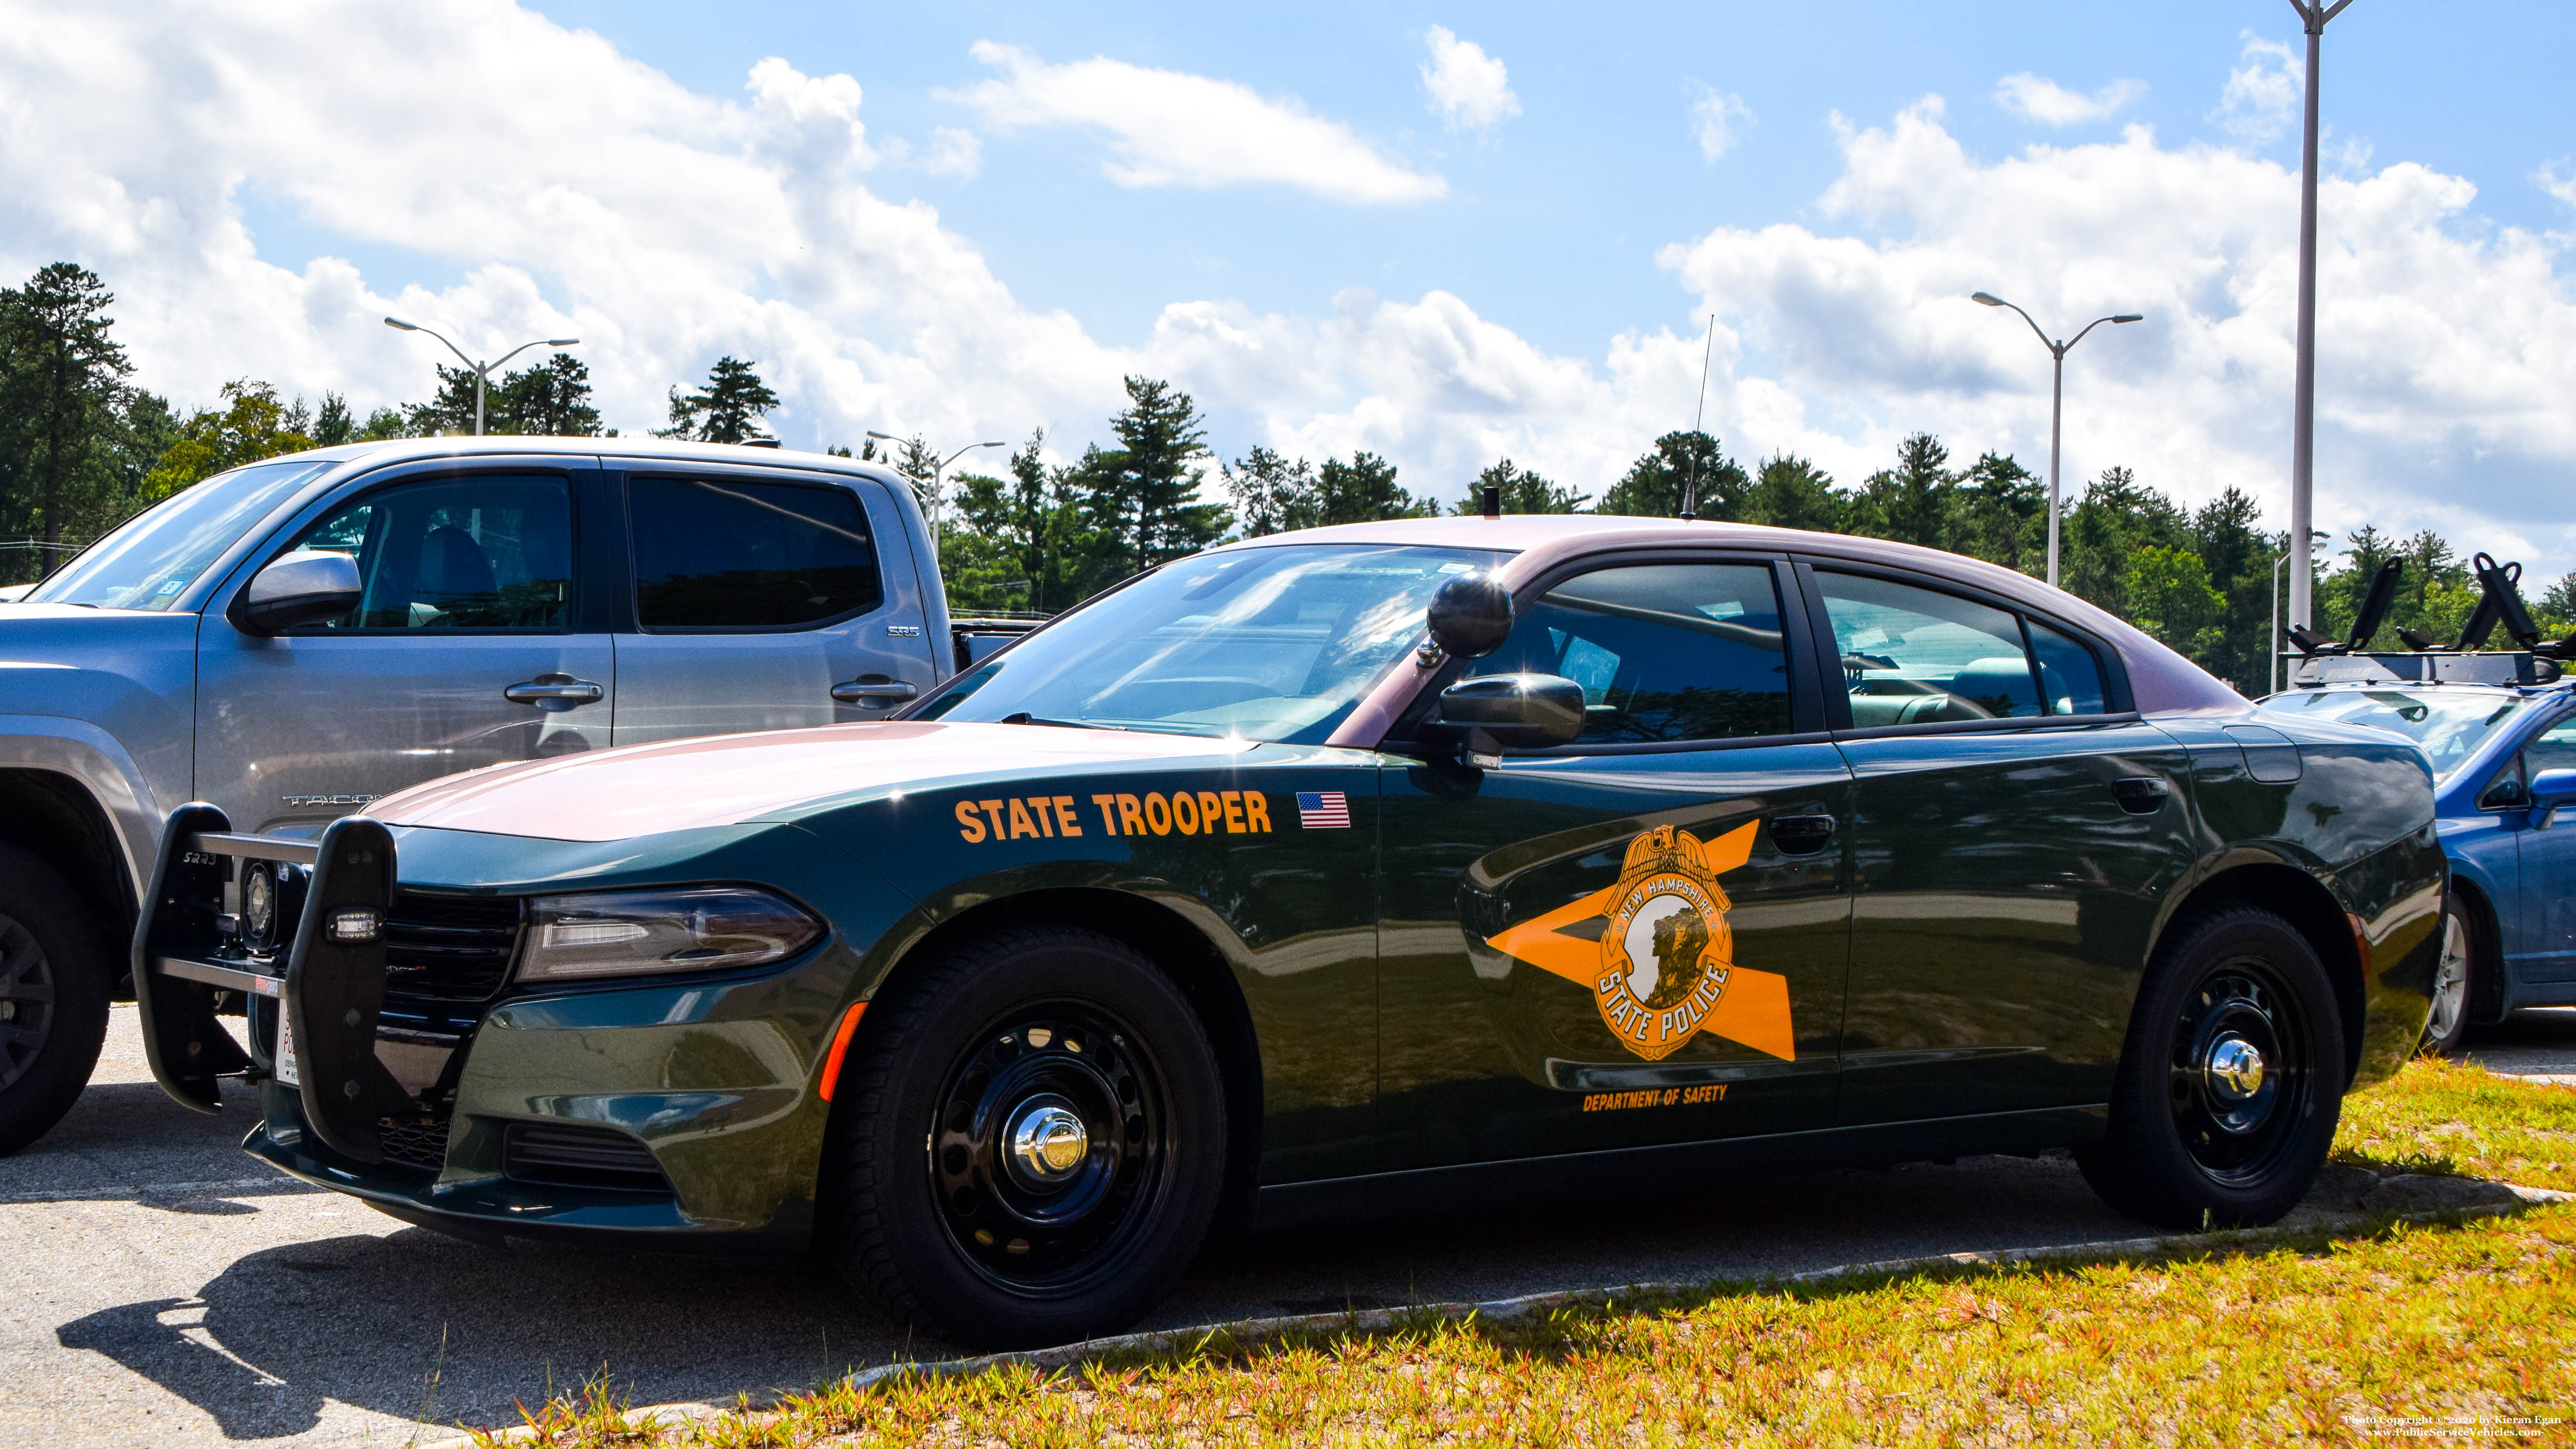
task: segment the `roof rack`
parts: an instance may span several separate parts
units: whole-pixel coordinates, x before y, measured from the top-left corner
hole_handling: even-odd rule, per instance
[[[2562,677],[2561,661],[2576,661],[2576,636],[2545,642],[2517,589],[2523,568],[2518,561],[2502,565],[2482,551],[2473,557],[2472,570],[2482,593],[2456,644],[2446,647],[2406,627],[2398,630],[2408,652],[2376,652],[2369,648],[2393,607],[2403,571],[2402,560],[2388,559],[2373,579],[2348,640],[2330,641],[2300,625],[2286,631],[2298,652],[2281,654],[2293,687],[2310,687],[2343,682],[2438,683],[2526,686],[2551,683]],[[2485,645],[2500,623],[2518,649],[2486,652]]]

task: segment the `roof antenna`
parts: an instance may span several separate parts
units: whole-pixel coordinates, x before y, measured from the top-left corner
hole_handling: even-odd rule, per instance
[[[1696,516],[1696,475],[1699,458],[1696,442],[1701,433],[1705,404],[1705,392],[1713,343],[1714,312],[1709,317],[1703,357],[1703,371],[1695,412],[1690,467],[1686,478],[1685,491],[1679,516],[1682,521],[1694,521]]]

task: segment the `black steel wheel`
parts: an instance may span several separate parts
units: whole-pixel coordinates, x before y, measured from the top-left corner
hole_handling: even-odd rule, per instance
[[[83,898],[51,867],[22,849],[0,843],[0,1154],[15,1152],[48,1132],[76,1102],[100,1054],[108,1015],[111,973],[108,954]]]
[[[826,1147],[819,1242],[847,1279],[923,1329],[971,1346],[1015,1347],[1068,1342],[1124,1327],[1159,1298],[1195,1254],[1218,1205],[1226,1153],[1223,1096],[1213,1048],[1183,993],[1152,962],[1114,938],[1072,927],[1028,926],[984,936],[903,971],[873,1003],[850,1049]]]
[[[2339,1116],[2346,1069],[2340,1012],[2316,952],[2289,922],[2267,911],[2237,907],[2179,926],[2159,949],[2142,983],[2114,1087],[2106,1141],[2077,1149],[2086,1178],[2112,1206],[2144,1220],[2176,1228],[2252,1226],[2276,1221],[2303,1197],[2330,1145]]]
[[[2477,985],[2476,959],[2480,942],[2467,906],[2455,896],[2447,905],[2444,918],[2444,933],[2427,1021],[2418,1050],[2423,1055],[2451,1055],[2462,1047],[2469,1027]]]

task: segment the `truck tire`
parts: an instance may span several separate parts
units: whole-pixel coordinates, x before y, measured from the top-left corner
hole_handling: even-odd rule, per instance
[[[1226,1160],[1226,1120],[1218,1065],[1207,1034],[1177,987],[1143,955],[1112,937],[1067,926],[1024,926],[976,938],[905,974],[870,1006],[838,1089],[823,1165],[821,1248],[846,1280],[922,1330],[967,1346],[1007,1349],[1077,1341],[1125,1327],[1159,1300],[1199,1250],[1219,1203]]]
[[[84,1088],[100,1054],[108,1018],[110,981],[118,973],[96,923],[69,882],[48,864],[14,845],[0,843],[0,1155],[16,1152],[46,1133],[68,1112]]]
[[[2114,1085],[2106,1140],[2077,1149],[2077,1162],[2095,1191],[2122,1213],[2169,1228],[2240,1227],[2275,1223],[2304,1197],[2328,1151],[2339,1120],[2347,1069],[2340,1011],[2317,953],[2286,919],[2257,908],[2228,908],[2180,926],[2159,947],[2141,985]]]

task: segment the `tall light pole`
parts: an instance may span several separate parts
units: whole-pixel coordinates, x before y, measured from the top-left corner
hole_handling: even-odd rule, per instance
[[[931,490],[930,528],[935,556],[939,545],[941,524],[940,517],[944,501],[942,482],[944,469],[966,453],[977,449],[1006,447],[1007,443],[1000,441],[989,441],[970,444],[957,450],[935,464]],[[867,438],[894,443],[905,441],[884,433],[871,430],[866,433]]]
[[[1990,307],[2007,307],[2023,317],[2053,356],[2054,368],[2046,562],[2046,583],[2057,587],[2060,577],[2060,530],[2061,508],[2060,459],[2061,454],[2063,367],[2066,354],[2094,328],[2106,321],[2119,325],[2142,320],[2142,314],[2120,314],[2094,320],[2068,341],[2053,341],[2021,307],[1982,291],[1972,294],[1972,300]]]
[[[2309,541],[2312,525],[2315,334],[2315,288],[2319,128],[2319,70],[2323,28],[2352,1],[2289,0],[2302,19],[2306,35],[2305,104],[2294,398],[2294,443],[2291,506],[2292,563],[2289,591],[2290,623],[2303,627],[2311,626],[2313,574]]]
[[[2271,652],[2269,665],[2270,693],[2278,693],[2281,687],[2280,666],[2282,625],[2280,603],[2281,569],[2292,560],[2292,554],[2286,553],[2272,566]],[[2311,538],[2320,539],[2327,537],[2323,533],[2314,533]]]
[[[431,329],[388,316],[382,319],[387,326],[407,332],[421,332],[442,342],[474,373],[476,380],[476,402],[474,436],[484,435],[485,413],[485,395],[490,372],[525,350],[534,346],[566,347],[578,344],[578,338],[544,339],[525,343],[492,361],[479,363],[468,357],[450,340]]]

